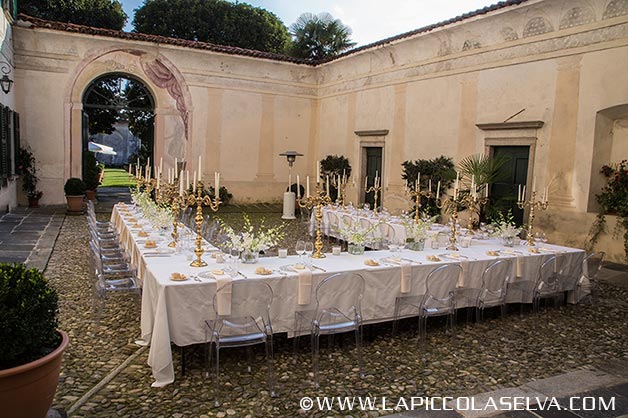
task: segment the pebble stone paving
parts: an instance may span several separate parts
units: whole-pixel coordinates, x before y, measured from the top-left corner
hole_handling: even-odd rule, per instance
[[[70,344],[64,357],[61,377],[53,407],[69,411],[73,417],[216,417],[382,416],[392,411],[347,412],[335,411],[312,412],[300,410],[299,401],[303,396],[385,396],[391,399],[403,396],[459,396],[521,385],[533,379],[540,379],[585,366],[592,366],[613,359],[625,359],[628,354],[628,293],[626,289],[602,284],[600,301],[594,305],[585,304],[548,308],[536,314],[526,310],[521,318],[517,307],[503,319],[487,319],[479,324],[459,321],[456,344],[452,345],[441,324],[430,322],[427,352],[421,353],[416,344],[416,325],[414,321],[403,324],[401,333],[392,337],[390,323],[366,327],[364,353],[367,375],[363,380],[358,377],[351,338],[336,338],[330,346],[322,340],[321,387],[317,389],[311,384],[309,339],[303,337],[296,357],[292,353],[292,341],[279,334],[275,340],[275,363],[279,397],[270,398],[265,382],[266,374],[262,347],[254,349],[252,373],[247,372],[247,353],[236,348],[221,352],[222,378],[225,388],[221,407],[213,407],[212,380],[204,377],[203,347],[191,347],[186,351],[187,371],[182,377],[180,351],[173,348],[176,376],[175,382],[163,388],[152,388],[151,370],[147,363],[148,352],[133,344],[139,333],[140,302],[138,297],[131,294],[120,294],[109,298],[99,324],[95,322],[92,313],[92,280],[89,274],[88,230],[85,217],[66,217],[45,273],[60,295],[60,325],[70,336]],[[74,403],[133,354],[137,355],[121,372],[77,408]],[[294,248],[294,240],[305,235],[306,225],[298,219],[290,222],[284,247]],[[266,214],[267,224],[279,222],[280,213]],[[240,214],[224,214],[225,220],[236,222]],[[252,214],[252,220],[258,223],[261,215]]]

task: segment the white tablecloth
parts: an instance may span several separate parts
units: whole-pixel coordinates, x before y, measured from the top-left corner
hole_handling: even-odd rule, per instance
[[[511,258],[513,262],[512,280],[536,280],[539,268],[543,261],[554,254],[560,254],[568,264],[581,263],[584,256],[584,250],[549,245],[539,254],[528,253],[528,247],[516,246],[514,250],[520,252],[520,277],[515,277],[517,255],[488,256],[486,251],[506,249],[494,241],[473,241],[472,247],[460,249],[461,258],[447,258],[445,249],[429,249],[419,252],[407,250],[393,254],[388,251],[371,251],[359,256],[343,253],[338,256],[328,254],[326,258],[313,260],[314,267],[312,293],[319,281],[337,272],[353,271],[362,274],[366,283],[365,293],[362,301],[362,313],[365,323],[383,322],[393,318],[396,297],[401,295],[401,265],[382,265],[370,268],[363,263],[367,259],[379,260],[394,255],[412,261],[411,294],[424,294],[426,276],[436,267],[444,264],[461,262],[465,274],[458,283],[459,287],[480,288],[483,270],[498,258]],[[216,260],[208,256],[203,256],[209,265],[204,268],[191,268],[184,255],[176,254],[168,257],[150,258],[142,257],[145,264],[144,285],[142,299],[141,330],[142,341],[150,343],[149,361],[155,381],[152,386],[164,386],[174,381],[174,371],[170,342],[183,346],[205,342],[204,320],[210,317],[212,299],[216,289],[215,279],[204,279],[200,282],[189,280],[182,282],[171,281],[170,276],[175,271],[190,276],[201,272],[223,268],[224,264],[216,265]],[[283,272],[280,267],[298,262],[297,255],[282,259],[275,257],[262,258],[254,265],[240,264],[240,270],[247,280],[264,280],[270,285],[274,293],[274,300],[271,309],[271,319],[274,332],[294,333],[294,318],[296,310],[312,308],[297,303],[298,276],[296,272]],[[273,275],[263,276],[255,274],[255,269],[261,266],[274,270]],[[428,255],[438,255],[441,259],[440,263],[426,260]],[[512,295],[508,302],[518,302],[521,295]],[[246,280],[240,276],[233,280]]]

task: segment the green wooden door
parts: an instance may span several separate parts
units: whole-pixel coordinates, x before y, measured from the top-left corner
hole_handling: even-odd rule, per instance
[[[492,214],[495,215],[498,211],[506,214],[508,210],[512,211],[515,222],[519,225],[523,224],[523,210],[518,208],[516,204],[517,194],[519,184],[526,185],[529,156],[529,146],[496,146],[492,148],[494,157],[499,156],[509,158],[501,170],[500,180],[491,185],[491,196]]]
[[[368,177],[368,182],[367,186],[370,187],[374,186],[376,173],[381,177],[382,173],[382,147],[365,147],[366,155],[366,174]],[[374,208],[375,192],[365,193],[365,203],[369,204],[371,208]],[[381,191],[378,195],[378,206],[381,206]]]

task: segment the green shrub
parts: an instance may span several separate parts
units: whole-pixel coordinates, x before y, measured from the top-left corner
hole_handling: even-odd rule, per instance
[[[60,342],[60,336],[57,332],[57,322],[58,300],[56,292],[37,269],[26,269],[23,264],[14,264],[0,263],[0,369],[10,368],[27,363],[42,357],[57,348]]]
[[[87,190],[96,191],[99,185],[100,173],[101,169],[93,152],[88,151],[85,156],[84,161],[83,176],[83,180],[85,184]]]
[[[66,182],[64,186],[64,190],[65,194],[69,196],[73,196],[84,195],[86,190],[86,186],[82,179],[76,178],[69,178]]]

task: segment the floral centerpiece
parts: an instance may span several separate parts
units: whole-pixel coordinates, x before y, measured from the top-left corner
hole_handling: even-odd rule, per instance
[[[254,263],[258,261],[260,252],[268,249],[278,244],[285,234],[284,232],[285,224],[281,224],[275,227],[269,228],[265,227],[265,221],[263,218],[258,228],[253,226],[248,215],[244,214],[244,223],[241,231],[236,231],[230,226],[226,224],[221,220],[219,222],[228,240],[232,247],[242,252],[241,258],[244,263]]]
[[[152,224],[154,226],[158,228],[164,233],[165,233],[168,227],[172,224],[174,215],[172,209],[167,206],[159,205],[155,203],[147,192],[136,189],[131,192],[131,196],[133,203],[141,209],[144,215]]]
[[[364,253],[365,246],[369,241],[373,240],[373,232],[379,227],[381,222],[364,225],[357,221],[350,222],[345,218],[343,218],[334,229],[342,238],[344,240],[348,242],[348,252],[356,255]]]
[[[505,246],[512,247],[514,246],[515,238],[517,236],[521,233],[522,229],[516,226],[514,222],[514,218],[510,209],[505,216],[502,212],[501,212],[491,225],[493,231],[492,235],[501,238]]]
[[[421,219],[417,220],[406,214],[402,215],[400,219],[405,228],[406,236],[406,247],[412,250],[419,251],[424,250],[425,240],[427,237],[427,233],[430,229],[437,216],[431,217],[424,213]]]

